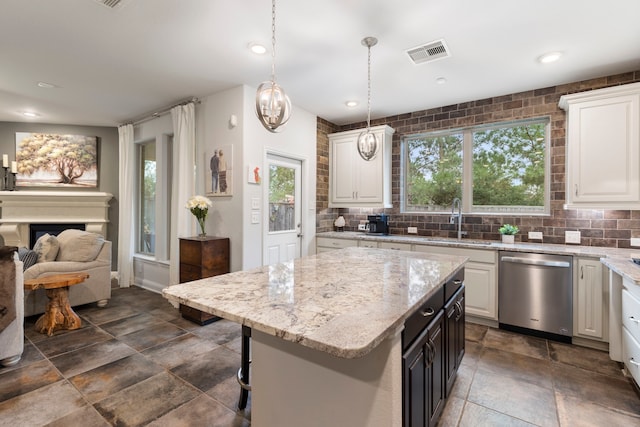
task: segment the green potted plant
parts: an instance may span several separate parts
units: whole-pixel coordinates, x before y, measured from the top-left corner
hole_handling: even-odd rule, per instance
[[[502,242],[508,244],[514,244],[515,242],[515,234],[518,233],[519,229],[516,225],[505,224],[499,228],[499,231],[502,236]]]

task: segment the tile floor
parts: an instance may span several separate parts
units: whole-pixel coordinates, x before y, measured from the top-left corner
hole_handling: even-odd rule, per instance
[[[250,426],[250,403],[245,411],[236,411],[239,388],[234,377],[240,362],[240,326],[224,320],[202,327],[183,319],[160,295],[135,287],[127,289],[114,289],[108,308],[100,309],[91,305],[76,308],[83,321],[83,327],[75,331],[60,331],[50,338],[35,332],[33,326],[37,316],[25,320],[25,351],[19,364],[10,368],[0,368],[0,426],[172,426]],[[606,353],[521,335],[468,323],[465,356],[451,396],[438,426],[640,426],[640,399],[629,381],[623,377],[617,364],[609,360]]]

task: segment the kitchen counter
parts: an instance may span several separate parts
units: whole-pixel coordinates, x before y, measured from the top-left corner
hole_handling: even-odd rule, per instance
[[[402,425],[403,370],[402,335],[405,320],[463,268],[466,257],[391,250],[352,247],[297,259],[292,261],[171,286],[163,290],[163,295],[175,304],[181,303],[247,326],[251,328],[251,365],[252,423],[264,427],[351,425],[385,427]]]
[[[255,330],[343,358],[356,358],[365,355],[402,325],[408,316],[414,311],[460,269],[467,259],[463,257],[355,247],[302,258],[289,262],[209,278],[165,288],[162,294],[168,299],[247,326]]]
[[[640,285],[640,265],[637,265],[628,258],[605,258],[601,258],[601,262],[612,271],[636,284],[636,285]]]
[[[552,254],[584,256],[598,258],[623,258],[628,259],[632,256],[640,256],[640,248],[634,249],[625,249],[589,246],[536,243],[521,243],[507,244],[497,241],[447,238],[399,235],[378,235],[361,232],[334,232],[317,233],[316,237],[369,241],[401,243],[475,249],[484,249],[505,250],[521,252],[547,253]]]

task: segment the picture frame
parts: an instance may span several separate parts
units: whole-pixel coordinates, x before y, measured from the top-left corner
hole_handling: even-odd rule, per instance
[[[209,197],[218,197],[233,196],[233,145],[227,144],[215,146],[209,150],[205,151],[205,175],[204,179],[205,185],[205,194]]]
[[[29,132],[16,132],[16,158],[17,166],[16,187],[65,187],[96,188],[98,184],[98,138],[94,136]]]

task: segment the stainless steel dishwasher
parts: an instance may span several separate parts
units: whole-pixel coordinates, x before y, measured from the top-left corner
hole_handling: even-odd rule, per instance
[[[573,317],[572,312],[573,299],[572,282],[572,256],[500,251],[499,256],[499,324],[500,328],[565,342],[571,342]]]

